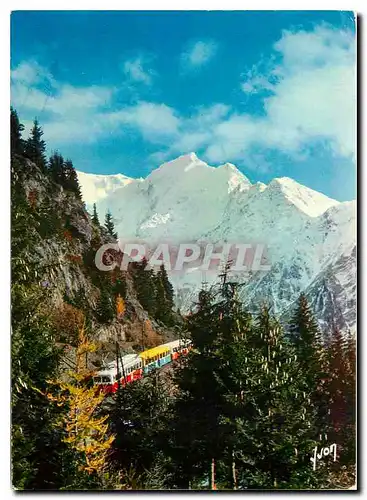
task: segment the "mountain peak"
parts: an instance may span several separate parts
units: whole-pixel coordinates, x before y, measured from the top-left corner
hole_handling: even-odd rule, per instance
[[[192,169],[198,167],[202,167],[211,168],[206,163],[199,159],[195,153],[191,152],[192,153],[185,154],[178,157],[162,164],[156,169],[152,171],[148,178],[155,177],[162,174],[175,175],[187,172]]]
[[[195,152],[191,152],[184,155],[181,155],[179,158],[183,160],[192,161],[201,161],[198,157]]]
[[[274,178],[269,184],[267,188],[270,192],[279,192],[290,202],[303,212],[312,217],[316,217],[322,214],[329,208],[338,204],[340,202],[330,198],[323,194],[307,187],[288,177],[282,177],[278,178]]]

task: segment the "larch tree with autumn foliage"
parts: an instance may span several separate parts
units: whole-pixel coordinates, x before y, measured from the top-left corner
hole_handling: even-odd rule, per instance
[[[79,333],[79,344],[77,348],[75,370],[68,373],[68,381],[57,380],[52,383],[53,390],[47,394],[48,399],[57,405],[65,408],[66,412],[62,414],[57,425],[63,429],[64,436],[63,442],[67,444],[77,465],[77,469],[82,475],[82,480],[94,484],[95,488],[99,484],[103,484],[107,463],[107,456],[111,447],[114,437],[109,431],[109,426],[107,422],[108,415],[99,416],[99,408],[105,396],[103,392],[98,391],[95,386],[91,386],[88,382],[93,374],[87,367],[88,354],[96,351],[96,345],[88,339],[85,331],[82,327]],[[78,489],[78,482],[80,478],[76,477],[76,484],[70,484],[68,489]]]

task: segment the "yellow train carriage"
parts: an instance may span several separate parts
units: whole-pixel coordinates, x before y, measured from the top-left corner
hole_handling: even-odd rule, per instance
[[[155,368],[159,368],[171,361],[171,351],[169,347],[164,345],[162,345],[147,350],[140,353],[139,355],[142,361],[144,373],[148,373],[150,371]]]

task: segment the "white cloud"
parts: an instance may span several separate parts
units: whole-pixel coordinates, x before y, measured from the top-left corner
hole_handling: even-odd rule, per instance
[[[141,101],[134,105],[117,112],[112,113],[107,117],[110,123],[116,126],[125,124],[134,127],[140,131],[143,136],[147,139],[155,142],[176,134],[179,128],[180,120],[174,109],[163,104]]]
[[[111,88],[95,86],[85,87],[77,87],[62,83],[56,81],[47,69],[41,66],[35,61],[24,61],[11,71],[12,80],[11,95],[12,104],[17,110],[26,127],[25,134],[29,131],[29,125],[35,116],[41,119],[46,141],[54,141],[58,144],[65,142],[70,142],[83,140],[89,142],[95,140],[104,133],[104,120],[97,120],[103,109],[109,106],[115,89]]]
[[[69,85],[63,85],[60,89],[56,96],[51,98],[48,104],[48,108],[53,112],[62,115],[79,113],[79,111],[88,112],[88,110],[95,110],[106,105],[108,105],[112,97],[113,89],[105,87],[92,86],[88,87],[76,87]]]
[[[40,65],[35,61],[23,61],[15,68],[11,72],[11,79],[17,82],[21,82],[24,84],[35,84],[46,80],[52,82],[53,80],[52,75],[45,68]]]
[[[247,114],[232,114],[213,128],[210,142],[207,146],[205,153],[209,161],[237,160],[250,156],[252,149],[275,149],[297,157],[316,141],[325,141],[335,155],[352,158],[355,154],[356,128],[356,99],[355,44],[354,35],[346,31],[337,31],[322,25],[309,32],[284,32],[281,38],[274,46],[276,53],[267,61],[261,61],[258,66],[248,71],[241,85],[246,94],[263,93],[264,115],[259,117]]]
[[[184,70],[191,70],[199,68],[207,64],[215,55],[217,51],[218,47],[217,43],[211,40],[207,41],[199,41],[192,43],[188,50],[184,52],[181,56],[181,65]]]
[[[128,60],[124,62],[123,66],[123,70],[126,75],[131,81],[136,82],[142,83],[146,85],[152,85],[152,79],[154,72],[150,69],[145,69],[145,67],[148,62],[141,56],[134,59]]]
[[[38,76],[49,74],[46,69],[33,62],[24,62],[14,69],[12,75],[12,103],[18,111],[23,123],[30,124],[35,115],[41,119],[46,141],[59,145],[63,143],[80,141],[91,142],[108,135],[118,135],[127,131],[127,127],[132,127],[139,131],[146,140],[161,143],[165,138],[175,136],[181,123],[174,109],[164,104],[141,101],[134,105],[128,106],[116,111],[112,105],[114,95],[117,90],[111,87],[92,86],[88,87],[78,87],[57,82],[51,76],[47,79],[51,82],[45,89],[44,81]]]
[[[238,112],[223,104],[196,109],[189,118],[180,118],[172,141],[162,143],[166,148],[158,157],[166,159],[176,155],[193,151],[200,151],[208,161],[215,163],[226,161],[246,162],[252,168],[256,168],[261,158],[265,158],[266,151],[276,150],[298,159],[307,155],[308,148],[317,142],[325,144],[334,155],[353,159],[355,152],[356,121],[355,62],[355,41],[352,33],[321,26],[310,32],[284,32],[281,38],[274,46],[275,53],[245,74],[241,89],[246,93],[258,93],[263,102],[263,113],[258,115]]]
[[[212,141],[214,127],[223,120],[227,116],[230,111],[230,107],[221,103],[210,106],[196,108],[192,115],[188,118],[180,117],[176,123],[176,130],[173,130],[172,138],[170,139],[169,146],[165,151],[154,157],[155,158],[166,159],[172,156],[193,151],[197,151],[206,147]]]

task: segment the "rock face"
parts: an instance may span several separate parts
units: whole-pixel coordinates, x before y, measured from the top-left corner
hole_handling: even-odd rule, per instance
[[[115,340],[122,344],[129,342],[131,346],[140,341],[147,321],[151,323],[153,329],[163,342],[175,338],[175,333],[152,320],[138,300],[133,278],[130,269],[120,273],[126,284],[125,308],[126,312],[123,318],[116,318],[108,323],[100,323],[96,313],[104,279],[112,280],[111,276],[97,276],[103,272],[96,268],[94,261],[96,251],[102,244],[114,241],[104,228],[94,226],[83,202],[71,192],[65,190],[40,171],[35,164],[20,156],[22,176],[22,184],[27,200],[37,214],[38,222],[33,236],[34,241],[30,258],[35,262],[40,284],[48,289],[49,303],[45,304],[47,310],[54,311],[68,301],[82,300],[81,309],[88,311],[91,324],[91,331],[97,340],[114,345]]]
[[[160,166],[144,179],[133,180],[108,195],[96,205],[102,214],[108,209],[112,212],[119,237],[124,241],[145,241],[153,246],[162,242],[174,244],[193,242],[209,242],[219,246],[227,242],[234,243],[261,244],[266,247],[266,255],[271,267],[268,272],[237,273],[236,279],[246,284],[242,289],[243,300],[252,309],[256,309],[262,300],[271,303],[275,314],[286,315],[301,291],[305,291],[314,307],[321,328],[326,331],[334,324],[345,331],[354,331],[356,324],[356,201],[341,203],[285,177],[274,179],[267,185],[260,183],[252,184],[234,165],[227,163],[218,167],[211,167],[190,153]],[[199,269],[184,275],[169,275],[176,291],[176,302],[182,311],[189,310],[203,282],[214,282],[218,278],[213,273],[209,276]]]

